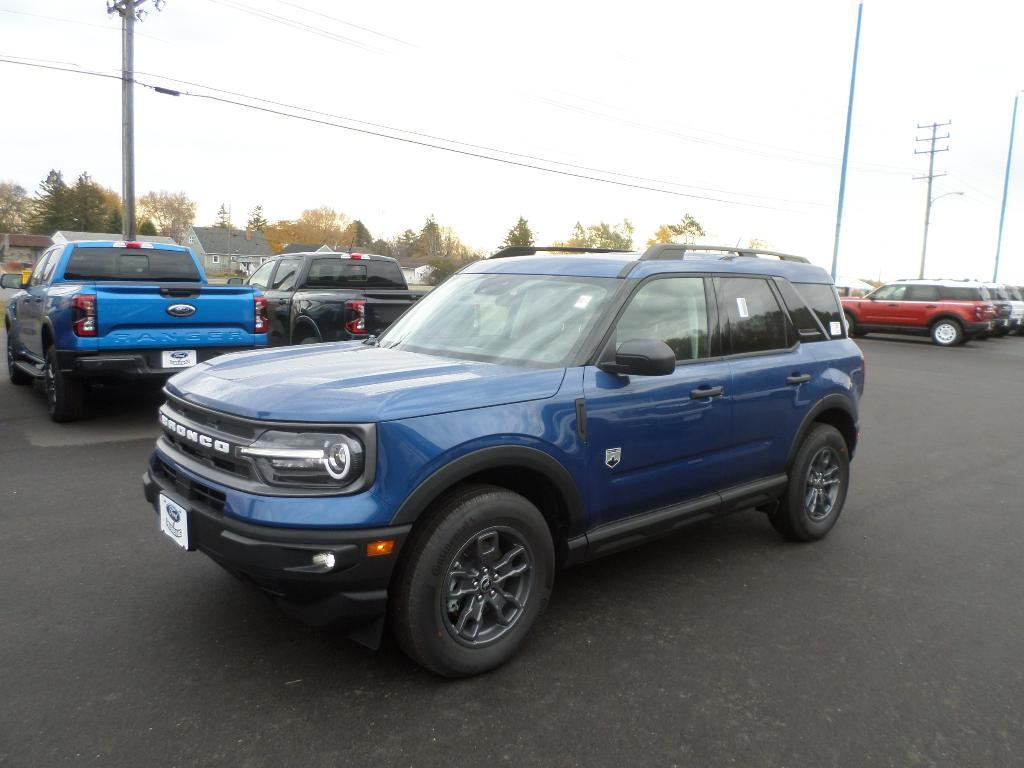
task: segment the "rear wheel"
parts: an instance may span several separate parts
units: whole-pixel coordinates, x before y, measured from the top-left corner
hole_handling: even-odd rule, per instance
[[[319,338],[315,336],[306,336],[297,341],[297,344],[302,345],[311,344],[315,344],[320,342]]]
[[[856,320],[854,318],[850,313],[844,311],[844,316],[850,337],[860,338],[866,336],[866,333],[858,329]]]
[[[7,365],[10,381],[15,385],[24,385],[28,384],[32,381],[32,377],[16,366],[17,358],[9,328],[7,334],[6,347]]]
[[[941,346],[954,346],[963,342],[964,338],[964,333],[962,328],[959,323],[953,320],[945,319],[941,319],[933,324],[931,328],[931,337],[934,344]]]
[[[55,348],[51,347],[47,352],[44,367],[44,387],[50,416],[53,421],[61,423],[78,420],[84,415],[85,385],[83,381],[64,374],[60,369]]]
[[[389,610],[392,629],[401,648],[419,664],[445,677],[465,677],[494,669],[516,654],[549,600],[554,574],[554,549],[550,533],[542,514],[526,499],[501,487],[472,485],[440,502],[407,544],[394,580]]]
[[[793,541],[811,541],[823,538],[834,526],[843,508],[849,483],[849,452],[845,440],[836,428],[825,424],[817,424],[805,438],[793,462],[786,492],[777,509],[769,514],[770,522],[779,533]]]

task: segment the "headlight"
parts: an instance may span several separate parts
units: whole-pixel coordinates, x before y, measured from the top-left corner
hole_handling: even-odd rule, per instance
[[[239,455],[252,458],[264,482],[276,486],[319,488],[342,488],[358,480],[362,474],[365,461],[363,444],[353,436],[341,434],[313,433],[296,433],[281,431],[267,431],[253,444],[238,449]]]

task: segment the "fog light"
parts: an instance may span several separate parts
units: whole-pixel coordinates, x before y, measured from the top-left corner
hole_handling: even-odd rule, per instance
[[[320,552],[313,556],[312,561],[314,565],[324,567],[332,570],[335,565],[335,555],[330,552]]]

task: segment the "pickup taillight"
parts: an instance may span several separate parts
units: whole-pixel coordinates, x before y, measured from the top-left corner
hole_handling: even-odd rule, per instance
[[[267,333],[268,329],[267,299],[262,296],[254,296],[254,333]]]
[[[365,317],[365,300],[348,300],[345,305],[346,315],[351,318],[345,322],[344,326],[349,333],[356,334],[363,334],[366,332]]]
[[[77,295],[73,297],[72,312],[72,328],[75,335],[81,337],[97,337],[97,326],[96,295]]]

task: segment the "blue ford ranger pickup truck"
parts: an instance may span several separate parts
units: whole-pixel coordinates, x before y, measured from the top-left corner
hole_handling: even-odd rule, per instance
[[[444,676],[466,676],[492,669],[515,654],[548,602],[557,566],[576,564],[676,531],[688,523],[741,510],[760,509],[783,536],[800,541],[820,540],[834,526],[847,497],[865,372],[863,356],[848,336],[829,274],[798,257],[708,246],[655,245],[642,254],[562,248],[510,248],[465,268],[417,303],[376,339],[264,350],[203,363],[170,379],[158,418],[163,430],[144,476],[145,494],[164,534],[185,550],[198,550],[275,598],[285,611],[314,625],[347,622],[358,641],[378,643],[386,618],[401,647],[420,664]]]
[[[266,300],[251,287],[209,285],[195,255],[187,247],[141,242],[75,241],[44,251],[26,284],[17,273],[2,276],[3,288],[23,288],[9,300],[5,321],[8,371],[13,384],[27,384],[38,378],[43,381],[51,418],[58,422],[72,421],[83,416],[88,381],[107,378],[144,378],[160,380],[220,354],[266,346],[267,332]]]

